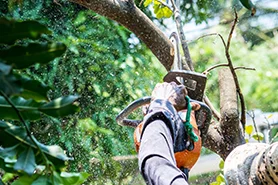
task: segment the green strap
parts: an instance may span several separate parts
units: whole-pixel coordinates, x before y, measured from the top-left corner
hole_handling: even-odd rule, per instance
[[[193,128],[193,127],[190,123],[190,117],[192,109],[192,107],[190,103],[190,99],[189,96],[186,96],[187,106],[186,121],[184,123],[185,128],[187,132],[188,133],[190,138],[195,142],[199,141],[198,140],[198,136],[194,133]]]

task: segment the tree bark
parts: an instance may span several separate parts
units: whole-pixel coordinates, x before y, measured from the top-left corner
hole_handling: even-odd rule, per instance
[[[69,0],[86,7],[101,15],[105,16],[120,23],[134,33],[137,37],[141,39],[154,54],[167,70],[169,71],[174,60],[174,47],[170,41],[154,24],[142,11],[138,9],[132,0]],[[221,117],[220,122],[215,122],[210,125],[206,136],[204,136],[203,141],[204,146],[210,149],[225,159],[232,150],[237,146],[245,142],[243,136],[243,132],[240,123],[237,103],[236,90],[233,79],[229,70],[227,69],[222,69],[219,75]]]

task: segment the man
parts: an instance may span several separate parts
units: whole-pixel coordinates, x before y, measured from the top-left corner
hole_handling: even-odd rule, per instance
[[[187,174],[180,170],[176,165],[174,150],[183,150],[188,147],[188,137],[183,124],[177,112],[187,108],[187,102],[185,98],[188,93],[183,85],[178,85],[175,83],[163,83],[161,84],[157,84],[152,93],[152,99],[146,115],[143,122],[140,141],[140,147],[138,155],[139,161],[139,168],[147,184],[154,185],[187,185]],[[193,109],[198,109],[199,104],[193,104]]]
[[[187,180],[188,176],[186,171],[182,171],[176,166],[179,161],[176,161],[176,157],[175,152],[188,149],[189,133],[186,132],[182,121],[177,112],[187,108],[187,103],[186,98],[187,92],[184,86],[173,83],[164,83],[160,84],[157,84],[152,93],[152,100],[140,129],[140,144],[138,156],[139,160],[139,168],[147,184],[152,185],[188,185]],[[271,144],[272,145],[261,143],[248,143],[237,147],[230,153],[225,162],[224,175],[225,175],[226,183],[231,185],[242,184],[246,184],[255,185],[259,184],[274,185],[278,184],[278,173],[277,169],[278,159],[278,141]],[[192,110],[198,110],[201,106],[196,103],[191,103]],[[190,157],[186,157],[185,161],[190,161]]]

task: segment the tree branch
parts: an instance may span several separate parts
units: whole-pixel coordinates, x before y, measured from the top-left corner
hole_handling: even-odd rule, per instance
[[[173,50],[174,48],[172,44],[169,40],[140,9],[137,8],[133,1],[121,0],[69,0],[94,11],[99,14],[107,17],[121,24],[127,28],[134,33],[137,37],[141,39],[154,54],[167,70],[170,70],[172,64],[174,60]]]
[[[215,117],[217,121],[219,121],[221,116],[219,112],[215,109],[208,97],[205,95],[204,98],[204,102],[208,105],[211,110],[214,117],[214,119]]]
[[[210,71],[216,68],[221,67],[230,66],[228,64],[224,63],[220,64],[217,64],[213,66],[212,66],[204,71],[203,74],[205,74],[205,75]]]
[[[176,22],[177,29],[180,39],[182,46],[182,47],[184,54],[187,65],[190,68],[185,70],[188,70],[194,71],[194,69],[192,61],[188,47],[188,46],[185,35],[183,30],[180,16],[180,12],[179,7],[175,4],[174,0],[171,0],[172,5],[174,9],[175,22]],[[178,4],[179,6],[179,2],[178,0]]]
[[[206,34],[201,36],[194,40],[190,40],[190,42],[198,41],[200,39],[210,36],[215,36],[213,35],[218,36],[219,36],[224,46],[224,48],[226,48],[226,44],[224,39],[222,35],[218,33],[209,33],[211,34]]]
[[[239,96],[241,107],[241,121],[243,128],[244,129],[245,129],[246,115],[245,104],[244,97],[241,91],[239,83],[235,70],[233,66],[229,52],[230,45],[233,32],[234,32],[235,27],[238,20],[238,16],[236,10],[233,12],[235,13],[235,17],[234,22],[233,24],[230,32],[229,35],[226,48],[225,51],[227,60],[228,60],[229,67],[234,79],[236,87],[236,90]]]
[[[243,66],[237,66],[239,67],[234,67],[234,70],[242,69],[247,70],[256,70],[256,68],[252,68]]]

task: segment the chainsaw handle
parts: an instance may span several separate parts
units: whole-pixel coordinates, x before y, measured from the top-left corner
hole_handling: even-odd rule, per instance
[[[144,105],[150,104],[151,98],[152,97],[148,96],[136,100],[131,103],[125,108],[120,112],[116,118],[117,123],[122,126],[128,126],[136,128],[141,122],[141,120],[135,120],[127,119],[125,118],[129,116],[129,114],[138,108]]]
[[[202,137],[207,134],[208,128],[209,126],[211,121],[212,115],[210,108],[204,103],[200,101],[191,99],[190,102],[195,102],[199,104],[201,106],[200,109],[196,110],[195,113],[196,122],[199,130],[201,131],[201,137]]]
[[[127,119],[127,118],[133,111],[142,106],[145,105],[149,104],[151,102],[151,98],[152,97],[148,96],[136,100],[131,103],[125,108],[120,112],[116,118],[117,123],[122,126],[127,126],[135,128],[143,121],[141,120],[137,120]],[[195,102],[199,104],[200,104],[201,108],[200,109],[195,111],[196,122],[197,122],[198,127],[202,134],[203,136],[207,131],[211,120],[212,114],[210,108],[204,103],[197,100],[194,100],[190,99],[190,102]]]

